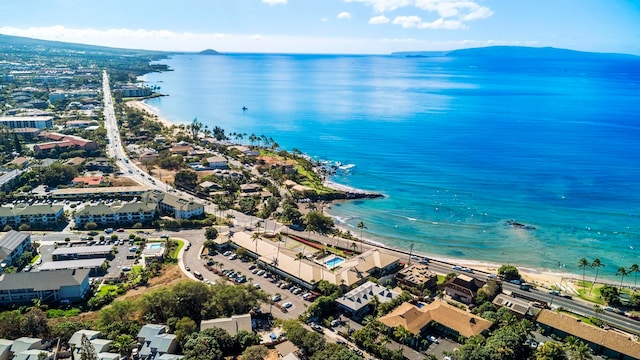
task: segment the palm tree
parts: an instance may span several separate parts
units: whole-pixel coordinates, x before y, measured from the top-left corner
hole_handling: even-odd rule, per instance
[[[357,244],[356,242],[352,242],[351,245],[351,247],[355,253],[356,249],[357,251]]]
[[[440,290],[439,289],[436,293],[436,296],[440,301],[444,301],[443,300],[445,296],[445,295],[444,291]]]
[[[590,266],[590,265],[589,261],[585,258],[581,258],[578,263],[579,267],[582,268],[583,274],[583,282],[582,284],[584,289],[585,285],[585,275],[586,267]]]
[[[255,242],[256,247],[255,251],[256,255],[258,254],[257,250],[258,242],[259,237],[260,237],[258,233],[253,233],[251,237],[252,241]]]
[[[570,359],[581,360],[591,359],[591,354],[589,346],[582,341],[572,336],[568,336],[565,340],[566,348],[570,354]]]
[[[304,256],[303,252],[298,252],[296,255],[296,259],[299,263],[298,272],[298,278],[300,278],[301,261]]]
[[[363,230],[367,228],[364,223],[363,221],[360,221],[357,226],[360,230],[361,234],[360,235],[361,251],[362,253],[363,235]]]
[[[634,292],[637,286],[637,276],[639,271],[640,273],[640,268],[638,264],[632,264],[629,269],[628,273],[631,274],[631,273],[635,273],[634,284]]]
[[[394,332],[394,336],[400,341],[399,346],[400,344],[399,349],[400,349],[402,344],[406,344],[407,341],[413,337],[413,334],[403,326],[402,325],[398,327],[397,327]]]
[[[624,267],[619,267],[617,270],[616,275],[620,275],[621,276],[621,280],[619,288],[622,289],[622,285],[624,277],[628,274],[627,269]]]
[[[596,283],[600,267],[604,267],[605,266],[598,257],[591,263],[591,267],[594,268],[596,268],[596,274],[594,280],[594,281],[591,286],[590,289],[589,293],[591,294],[593,287],[595,284]]]
[[[595,317],[598,318],[598,315],[604,313],[604,311],[600,305],[596,304],[593,306],[594,314],[595,312]]]

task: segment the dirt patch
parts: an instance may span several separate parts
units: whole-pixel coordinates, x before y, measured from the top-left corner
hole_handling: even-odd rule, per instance
[[[145,287],[141,287],[137,289],[131,290],[116,299],[117,300],[121,300],[125,299],[134,300],[138,299],[142,294],[147,292],[154,288],[161,286],[171,286],[180,281],[183,280],[189,279],[181,270],[177,264],[169,265],[164,267],[160,275],[149,280],[149,284]],[[71,317],[51,319],[48,321],[50,326],[64,321],[79,322],[95,322],[98,318],[99,312],[99,311],[94,311],[83,313],[77,316]]]
[[[123,187],[136,186],[140,186],[140,184],[132,179],[128,177],[124,176],[118,176],[116,177],[109,177],[108,179],[113,187]]]

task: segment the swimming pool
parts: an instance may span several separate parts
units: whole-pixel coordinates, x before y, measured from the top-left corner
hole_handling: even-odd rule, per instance
[[[160,249],[162,248],[162,244],[160,243],[153,243],[149,245],[149,249],[151,249],[155,250]]]
[[[336,266],[345,261],[345,259],[341,257],[337,256],[333,256],[333,257],[325,261],[324,260],[324,264],[328,266],[330,268],[332,268]]]

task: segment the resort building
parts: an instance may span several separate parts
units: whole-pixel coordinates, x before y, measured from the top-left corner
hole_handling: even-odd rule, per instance
[[[164,258],[167,248],[165,242],[148,242],[142,251],[142,257],[147,264],[153,260],[161,260]]]
[[[5,267],[10,266],[14,263],[14,261],[20,257],[24,251],[31,249],[31,235],[13,230],[11,230],[3,235],[0,239],[0,271],[2,271]]]
[[[177,349],[178,343],[176,335],[166,333],[166,328],[164,325],[148,324],[141,328],[138,334],[138,340],[142,345],[139,353],[142,359],[154,359],[165,354],[173,354]]]
[[[467,338],[477,335],[486,334],[493,324],[492,322],[441,301],[435,301],[430,304],[423,304],[419,307],[409,303],[404,303],[386,315],[382,316],[379,321],[391,328],[402,326],[415,335],[425,335],[429,332],[436,332],[455,339],[461,336]]]
[[[368,281],[363,284],[350,291],[336,300],[338,307],[345,312],[345,314],[353,319],[358,320],[362,319],[366,315],[367,315],[376,302],[381,303],[387,303],[401,294],[401,292],[385,288],[385,287],[370,281]]]
[[[89,222],[93,222],[101,226],[119,226],[123,224],[133,224],[138,222],[143,223],[150,223],[153,219],[156,213],[156,204],[152,202],[134,202],[112,205],[110,206],[102,204],[94,205],[87,205],[82,209],[76,212],[74,219],[76,228],[82,228]]]
[[[53,116],[24,116],[8,117],[2,116],[0,119],[0,126],[6,127],[11,129],[22,128],[30,128],[45,129],[53,127]]]
[[[73,178],[71,182],[72,182],[73,185],[81,185],[89,187],[93,186],[94,187],[102,185],[104,182],[104,178],[101,176],[87,176],[83,177],[77,177]]]
[[[119,198],[128,197],[132,198],[141,196],[148,192],[148,188],[141,186],[131,186],[129,187],[108,187],[86,188],[76,188],[56,189],[51,192],[51,197],[55,199],[80,199],[103,198]]]
[[[42,154],[57,148],[63,148],[72,147],[87,151],[91,151],[96,150],[98,146],[96,142],[72,135],[67,135],[56,133],[45,133],[40,136],[53,141],[34,145],[33,149],[37,154]]]
[[[92,98],[98,97],[99,93],[97,90],[89,89],[82,89],[78,90],[59,90],[53,91],[49,93],[49,101],[52,103],[66,99]]]
[[[210,329],[215,327],[223,329],[232,336],[235,336],[238,332],[243,330],[248,332],[252,332],[252,320],[250,314],[245,314],[243,315],[234,315],[229,318],[222,318],[206,320],[202,320],[200,326],[200,330]]]
[[[450,296],[455,300],[468,304],[472,303],[474,300],[478,290],[484,286],[487,282],[462,274],[458,274],[455,278],[449,280],[445,286],[445,293]]]
[[[44,262],[39,268],[40,272],[47,271],[52,271],[69,269],[76,270],[89,270],[89,276],[100,276],[106,271],[107,265],[107,258],[92,258],[90,259],[66,260]]]
[[[187,219],[204,215],[204,205],[166,193],[156,190],[152,190],[145,197],[146,201],[156,202],[161,213],[169,215],[177,219]]]
[[[437,284],[437,274],[429,270],[427,265],[423,264],[412,264],[396,273],[396,279],[401,283],[409,287],[420,289],[429,289],[434,288]]]
[[[143,97],[150,96],[152,93],[151,89],[147,87],[141,87],[133,85],[124,85],[124,86],[117,88],[116,91],[121,91],[124,98],[125,97]]]
[[[20,176],[26,171],[22,169],[15,169],[7,172],[1,175],[0,176],[0,190],[7,192],[11,191],[19,182]]]
[[[232,235],[230,239],[226,237],[218,237],[217,241],[224,247],[227,243],[233,247],[241,247],[246,249],[248,255],[257,259],[259,263],[273,272],[296,283],[301,286],[308,289],[314,289],[320,280],[325,280],[337,285],[354,286],[365,282],[369,276],[379,277],[394,272],[399,265],[399,258],[387,253],[382,252],[377,249],[372,249],[348,259],[332,254],[320,259],[316,257],[320,250],[300,242],[299,249],[289,249],[286,241],[297,241],[287,238],[282,243],[271,239],[252,239],[250,234],[243,232],[237,232]],[[304,254],[301,259],[296,255],[300,252]]]
[[[638,359],[640,352],[640,342],[627,335],[621,333],[613,329],[606,330],[589,324],[584,323],[579,319],[557,312],[544,309],[540,313],[537,319],[537,323],[542,327],[545,335],[554,335],[563,339],[568,336],[573,336],[583,341],[594,350],[595,353],[604,355],[609,358],[624,360]]]
[[[492,302],[495,306],[499,308],[504,307],[508,308],[516,317],[521,318],[531,318],[534,314],[534,309],[538,309],[530,304],[530,302],[523,299],[513,297],[503,293],[496,296]]]
[[[53,354],[47,350],[52,346],[52,342],[43,339],[26,337],[21,337],[11,342],[10,351],[13,356],[12,360],[30,360],[41,359],[48,360],[53,358]]]
[[[39,299],[45,302],[57,302],[64,301],[73,302],[80,301],[85,295],[89,289],[89,270],[57,270],[55,271],[23,272],[15,273],[6,273],[0,274],[0,304],[31,304],[33,299]]]
[[[13,133],[20,136],[24,137],[26,139],[32,139],[36,137],[40,133],[40,129],[36,128],[31,128],[27,127],[25,128],[16,128],[12,130]]]
[[[0,207],[0,226],[3,227],[7,225],[17,228],[22,224],[27,224],[34,228],[40,228],[45,229],[60,224],[67,219],[64,216],[64,210],[63,206],[55,205],[33,205],[19,204],[12,208],[8,207]]]

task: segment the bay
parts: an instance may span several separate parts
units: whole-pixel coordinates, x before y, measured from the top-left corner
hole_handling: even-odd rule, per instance
[[[475,58],[269,54],[233,54],[220,56],[178,55],[163,61],[174,71],[146,74],[142,79],[169,96],[146,100],[162,116],[177,123],[189,123],[195,116],[208,127],[221,126],[228,133],[234,132],[270,136],[284,149],[298,149],[314,158],[338,162],[343,169],[332,180],[341,184],[386,194],[384,199],[345,202],[332,206],[328,213],[359,236],[356,226],[362,220],[367,226],[364,237],[406,250],[413,243],[416,251],[453,259],[462,258],[497,264],[510,263],[531,268],[579,273],[578,258],[600,258],[606,266],[600,273],[612,279],[618,267],[640,262],[640,118],[638,111],[640,88],[640,60],[625,58],[591,60],[569,59],[517,59]],[[510,219],[537,227],[533,230],[516,229],[505,224]]]

